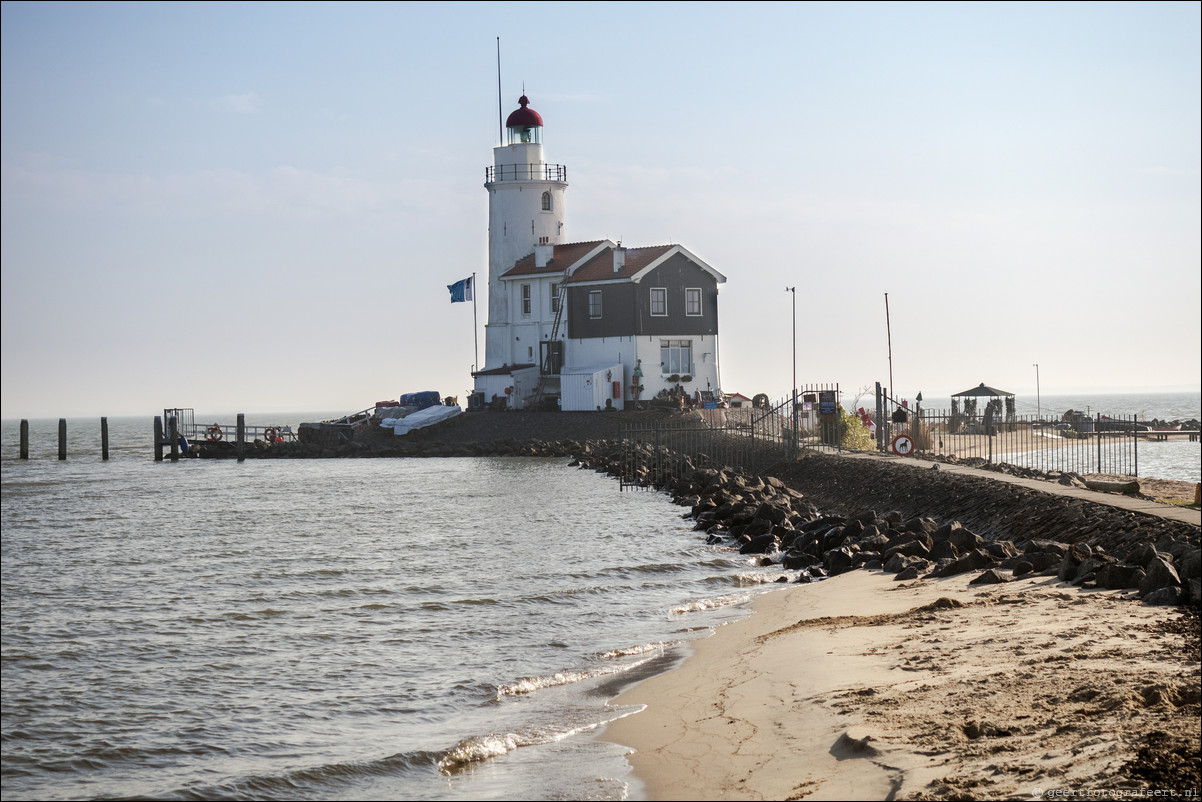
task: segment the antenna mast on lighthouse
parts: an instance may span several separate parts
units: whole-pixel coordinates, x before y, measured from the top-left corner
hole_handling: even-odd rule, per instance
[[[502,106],[501,81],[501,68],[500,45],[500,40],[498,35],[497,40],[497,61],[498,83],[498,118],[499,138],[500,142],[504,143],[503,111]]]

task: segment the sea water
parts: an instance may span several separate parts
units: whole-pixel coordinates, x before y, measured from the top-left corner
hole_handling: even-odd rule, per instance
[[[1092,416],[1105,415],[1129,419],[1134,416],[1141,422],[1160,421],[1186,421],[1202,419],[1202,393],[1124,393],[1081,395],[1048,395],[1035,399],[1025,397],[1017,400],[1016,413],[1020,415],[1041,415],[1046,419],[1058,419],[1069,410],[1082,411]],[[1180,438],[1164,441],[1156,441],[1140,438],[1137,443],[1138,475],[1143,477],[1202,483],[1202,442]]]
[[[625,492],[603,474],[568,467],[565,459],[411,459],[152,462],[148,421],[113,420],[113,457],[107,464],[75,420],[68,461],[55,460],[55,421],[35,422],[31,460],[16,460],[15,425],[5,424],[3,472],[3,797],[17,798],[370,798],[391,799],[622,798],[631,795],[624,749],[591,737],[602,723],[628,712],[605,705],[623,683],[673,664],[690,638],[742,613],[740,605],[783,573],[705,542],[663,493]]]
[[[228,798],[617,799],[639,795],[621,748],[592,737],[603,723],[628,712],[605,704],[625,684],[675,664],[691,638],[744,613],[746,601],[786,573],[705,541],[662,493],[620,492],[614,480],[556,459],[409,459],[153,462],[150,418],[110,419],[111,460],[101,463],[98,421],[70,420],[68,461],[57,461],[57,421],[31,420],[31,460],[17,460],[17,421],[4,421],[2,449],[2,788],[4,798]],[[1198,443],[1179,443],[1154,473],[1140,443],[1141,476],[1198,470]],[[1140,417],[1198,417],[1186,398],[1177,416],[1165,402]],[[261,416],[248,424],[292,424],[319,416]]]

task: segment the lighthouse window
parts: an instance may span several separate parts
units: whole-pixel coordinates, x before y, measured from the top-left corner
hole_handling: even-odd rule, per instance
[[[666,299],[667,292],[666,288],[650,288],[650,314],[653,316],[667,316]]]
[[[552,198],[550,192],[543,192],[541,201],[542,205],[541,207],[543,211],[552,211]]]

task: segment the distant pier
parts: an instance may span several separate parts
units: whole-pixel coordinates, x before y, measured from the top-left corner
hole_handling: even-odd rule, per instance
[[[154,417],[154,436],[155,462],[163,461],[165,450],[172,462],[178,461],[181,454],[188,455],[195,444],[228,442],[232,444],[239,460],[244,459],[248,436],[252,442],[280,443],[295,440],[295,434],[289,425],[266,425],[246,426],[244,413],[237,413],[235,424],[215,422],[207,425],[196,423],[194,410],[190,408],[165,408],[163,415]]]

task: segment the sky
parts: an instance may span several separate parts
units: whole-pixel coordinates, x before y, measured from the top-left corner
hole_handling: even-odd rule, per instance
[[[1201,6],[1197,3],[200,3],[4,3],[0,22],[2,418],[150,414],[178,405],[209,413],[362,409],[405,392],[433,390],[465,399],[475,358],[471,304],[449,304],[448,284],[477,273],[480,346],[487,309],[487,200],[483,174],[499,141],[497,43],[500,37],[502,114],[513,111],[524,88],[544,122],[545,158],[568,168],[567,233],[571,242],[610,238],[634,247],[678,242],[726,276],[719,300],[722,389],[781,398],[791,386],[795,287],[798,384],[837,384],[848,394],[878,382],[934,408],[946,395],[983,383],[1021,394],[1070,392],[1198,390],[1200,380]]]

